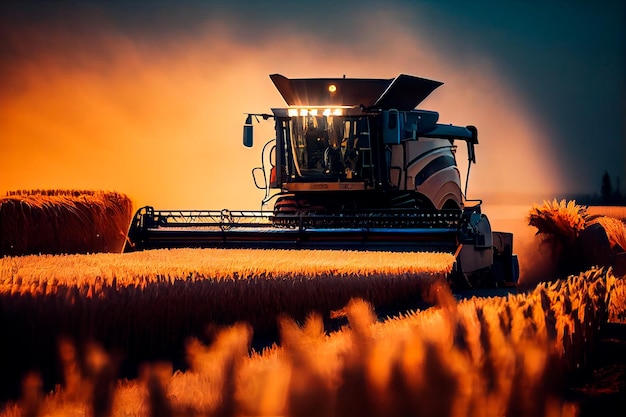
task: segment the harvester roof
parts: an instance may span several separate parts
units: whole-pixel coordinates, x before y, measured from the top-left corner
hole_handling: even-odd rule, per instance
[[[406,110],[412,110],[437,88],[444,83],[438,81],[402,74],[395,78],[389,79],[333,78],[312,78],[290,79],[278,74],[271,74],[271,79],[286,102],[290,106],[362,106],[366,108],[372,108]]]

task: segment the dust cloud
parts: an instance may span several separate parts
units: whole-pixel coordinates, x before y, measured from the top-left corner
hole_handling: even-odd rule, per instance
[[[88,38],[60,24],[48,26],[46,31],[15,28],[14,44],[27,51],[28,59],[16,59],[12,65],[4,64],[5,86],[0,93],[0,167],[0,194],[10,190],[62,188],[111,190],[128,194],[136,206],[151,205],[161,209],[258,209],[263,192],[252,185],[251,169],[260,164],[262,144],[275,136],[270,120],[255,125],[255,147],[249,150],[241,145],[242,127],[246,112],[265,112],[285,104],[267,76],[277,72],[289,77],[347,77],[391,78],[403,72],[445,82],[420,107],[440,111],[440,122],[479,127],[478,164],[472,168],[469,197],[483,198],[488,203],[517,196],[550,195],[561,188],[561,180],[541,124],[492,67],[488,58],[473,55],[471,61],[450,55],[429,45],[427,36],[406,25],[391,12],[380,12],[376,36],[371,36],[367,25],[356,28],[350,39],[329,40],[327,36],[277,30],[264,35],[262,45],[242,41],[227,22],[208,21],[191,36],[177,34],[156,40],[134,38],[105,21],[98,21]]]
[[[86,69],[95,58],[90,51],[77,48],[73,66],[47,55],[23,65],[20,71],[22,87],[11,95],[2,97],[2,160],[3,172],[0,189],[31,188],[84,188],[111,189],[128,194],[138,205],[152,204],[167,208],[201,208],[225,200],[240,203],[248,182],[243,166],[254,166],[258,157],[241,146],[241,128],[245,110],[256,111],[256,104],[247,97],[254,96],[256,100],[271,102],[270,89],[257,88],[260,70],[234,65],[232,57],[246,52],[241,47],[209,40],[191,48],[170,50],[159,56],[128,41],[111,36],[99,40],[98,51],[107,50],[115,59]],[[71,49],[74,41],[67,38],[64,42]],[[197,54],[205,45],[210,53]],[[249,73],[257,73],[257,78],[249,78]]]

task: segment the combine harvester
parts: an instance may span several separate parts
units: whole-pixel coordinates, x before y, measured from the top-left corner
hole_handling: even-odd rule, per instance
[[[481,200],[466,200],[467,184],[462,192],[460,172],[456,162],[456,141],[466,142],[468,159],[467,178],[475,156],[475,145],[479,142],[475,126],[457,126],[438,123],[439,113],[416,108],[441,82],[405,75],[390,79],[355,79],[345,78],[289,79],[277,73],[269,76],[289,107],[272,109],[272,114],[248,114],[244,125],[243,144],[248,148],[253,146],[253,121],[274,119],[276,137],[265,144],[261,155],[262,165],[251,170],[256,187],[266,190],[260,211],[206,210],[180,210],[160,211],[148,206],[138,209],[130,226],[124,252],[158,248],[193,247],[373,250],[396,251],[441,251],[454,253],[456,261],[450,280],[458,286],[515,286],[519,273],[517,257],[512,250],[513,234],[492,231],[489,220],[481,211]],[[271,200],[275,200],[272,210],[263,211]]]

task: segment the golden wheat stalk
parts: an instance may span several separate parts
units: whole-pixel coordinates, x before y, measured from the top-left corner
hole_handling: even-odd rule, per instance
[[[544,201],[543,206],[534,205],[530,211],[528,217],[528,224],[537,228],[537,234],[547,235],[570,243],[574,241],[579,234],[586,226],[588,216],[586,207],[578,205],[573,201],[566,202],[565,200],[558,201],[555,199],[552,201]]]

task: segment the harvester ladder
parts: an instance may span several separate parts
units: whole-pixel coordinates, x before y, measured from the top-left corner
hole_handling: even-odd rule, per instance
[[[366,172],[369,172],[371,178],[374,165],[373,162],[371,144],[369,136],[369,132],[359,132],[360,141],[364,141],[365,147],[359,147],[359,151],[361,154],[361,161],[360,174],[362,178],[366,178],[365,177]]]

